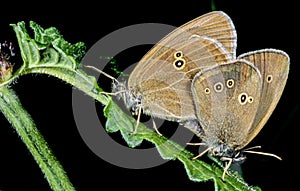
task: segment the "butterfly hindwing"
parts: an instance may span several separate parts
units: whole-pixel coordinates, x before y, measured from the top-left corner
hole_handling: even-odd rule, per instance
[[[248,136],[247,141],[242,144],[245,145],[249,143],[259,132],[265,124],[271,115],[275,108],[281,96],[285,86],[288,77],[289,69],[289,56],[284,52],[280,50],[272,49],[265,49],[251,52],[240,55],[239,58],[246,60],[250,62],[254,65],[260,70],[262,78],[262,90],[260,104],[255,118],[251,129]]]
[[[241,60],[237,60],[221,65],[217,65],[206,69],[196,75],[192,83],[192,90],[197,116],[204,133],[203,140],[210,146],[217,144],[225,143],[234,148],[241,144],[246,137],[251,126],[260,103],[261,89],[261,76],[259,70],[249,62]]]

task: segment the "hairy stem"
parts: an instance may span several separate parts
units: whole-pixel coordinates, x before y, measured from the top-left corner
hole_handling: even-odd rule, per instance
[[[71,191],[75,190],[68,178],[60,163],[52,153],[45,140],[36,127],[30,116],[23,108],[19,100],[13,90],[10,89],[3,85],[0,89],[0,109],[1,111],[12,125],[32,155],[44,174],[47,179],[49,183],[51,188],[55,191],[64,191],[66,190]]]

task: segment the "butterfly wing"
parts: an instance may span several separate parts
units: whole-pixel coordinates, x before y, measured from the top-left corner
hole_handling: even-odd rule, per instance
[[[188,32],[195,35],[204,36],[206,36],[216,40],[220,42],[231,56],[232,56],[233,60],[236,56],[237,38],[236,30],[232,21],[228,15],[221,11],[215,11],[206,14],[195,19],[187,23],[181,27],[184,30],[190,31]]]
[[[289,69],[289,56],[284,52],[279,50],[271,49],[262,49],[264,50],[255,51],[243,54],[238,57],[241,59],[248,60],[256,66],[260,70],[262,77],[263,84],[262,87],[262,94],[260,100],[260,104],[252,127],[249,132],[248,136],[243,145],[247,145],[259,132],[265,124],[271,115],[275,108],[281,96],[285,86],[288,77]]]
[[[204,132],[203,141],[207,143],[209,147],[223,143],[226,144],[232,148],[237,148],[243,141],[247,135],[250,129],[260,102],[261,90],[261,75],[257,68],[248,62],[241,60],[237,60],[224,64],[211,67],[204,70],[196,75],[192,83],[192,89],[196,110],[197,117]]]
[[[196,119],[194,107],[191,92],[191,82],[195,75],[201,70],[206,67],[214,65],[217,63],[223,63],[228,61],[230,57],[220,43],[208,38],[195,37],[175,45],[164,52],[161,57],[153,60],[147,60],[144,62],[153,62],[141,71],[132,74],[128,82],[130,90],[136,95],[142,94],[142,105],[144,113],[149,114],[155,117],[172,120],[180,121],[184,121],[192,119]],[[143,59],[142,61],[138,64],[143,64]]]
[[[135,68],[134,72],[138,71],[142,71],[144,67],[151,63],[144,63],[145,60],[152,60],[157,58],[164,54],[165,50],[173,46],[178,43],[186,40],[193,36],[202,36],[210,38],[220,42],[233,59],[236,57],[237,37],[236,31],[234,25],[232,21],[228,15],[221,11],[214,11],[209,13],[208,13],[198,17],[188,22],[177,28],[168,34],[149,50],[149,52],[142,58],[143,64],[138,64]]]
[[[164,38],[149,51],[141,60],[130,75],[128,82],[128,88],[137,96],[142,93],[142,105],[144,113],[160,118],[179,121],[184,121],[192,119],[196,119],[191,92],[191,82],[195,74],[205,67],[213,65],[216,63],[223,63],[232,59],[233,55],[235,56],[236,40],[236,33],[233,25],[229,17],[224,12],[212,12],[199,17],[176,29]],[[182,53],[177,58],[177,53]]]

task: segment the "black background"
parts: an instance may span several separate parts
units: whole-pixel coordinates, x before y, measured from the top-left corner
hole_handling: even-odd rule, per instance
[[[225,12],[232,18],[238,34],[238,42],[237,55],[246,52],[263,48],[274,48],[283,50],[289,54],[291,61],[289,79],[280,101],[268,122],[256,138],[248,146],[261,145],[264,151],[274,153],[282,157],[284,161],[279,161],[271,157],[249,155],[243,166],[244,176],[249,185],[256,185],[266,191],[284,188],[288,189],[297,185],[297,173],[299,169],[297,160],[299,140],[297,131],[300,104],[298,95],[299,71],[299,29],[296,5],[286,1],[268,1],[254,0],[250,1],[216,0],[216,8]],[[94,154],[85,144],[79,134],[74,121],[72,109],[72,87],[56,78],[44,75],[28,75],[20,78],[11,86],[17,93],[24,107],[30,114],[56,156],[60,160],[70,179],[78,191],[107,189],[114,190],[118,188],[136,190],[148,189],[205,190],[213,190],[213,182],[196,183],[189,180],[182,165],[179,161],[171,161],[163,165],[148,169],[138,170],[117,167],[103,160]],[[15,42],[15,35],[9,24],[21,21],[27,22],[33,20],[45,28],[52,26],[56,27],[63,35],[68,42],[75,43],[79,41],[85,42],[88,48],[104,36],[118,29],[133,24],[153,22],[179,26],[194,18],[211,11],[210,1],[181,1],[162,4],[154,1],[122,2],[111,1],[95,3],[84,1],[63,5],[59,2],[50,1],[40,2],[35,4],[27,2],[23,5],[16,2],[1,2],[0,23],[0,41],[8,40]],[[23,143],[2,114],[0,116],[0,190],[8,191],[19,190],[51,190],[37,165]],[[144,53],[139,53],[130,55],[138,60]],[[127,61],[119,61],[123,63]]]

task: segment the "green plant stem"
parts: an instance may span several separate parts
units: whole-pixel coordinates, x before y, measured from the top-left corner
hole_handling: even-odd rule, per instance
[[[0,89],[0,109],[2,112],[12,125],[28,149],[31,153],[47,179],[49,183],[51,188],[55,191],[71,191],[75,189],[69,180],[59,161],[55,158],[43,137],[38,130],[35,125],[30,116],[23,108],[19,100],[13,90],[10,89],[3,85]]]
[[[103,94],[99,94],[102,90],[94,85],[98,83],[95,80],[95,78],[91,78],[85,74],[84,75],[84,71],[79,69],[75,70],[71,69],[67,69],[51,67],[32,67],[21,73],[23,74],[20,75],[35,74],[44,74],[52,76],[58,78],[62,80],[88,95],[97,100],[101,103],[105,105],[109,102],[110,98],[107,96]]]

